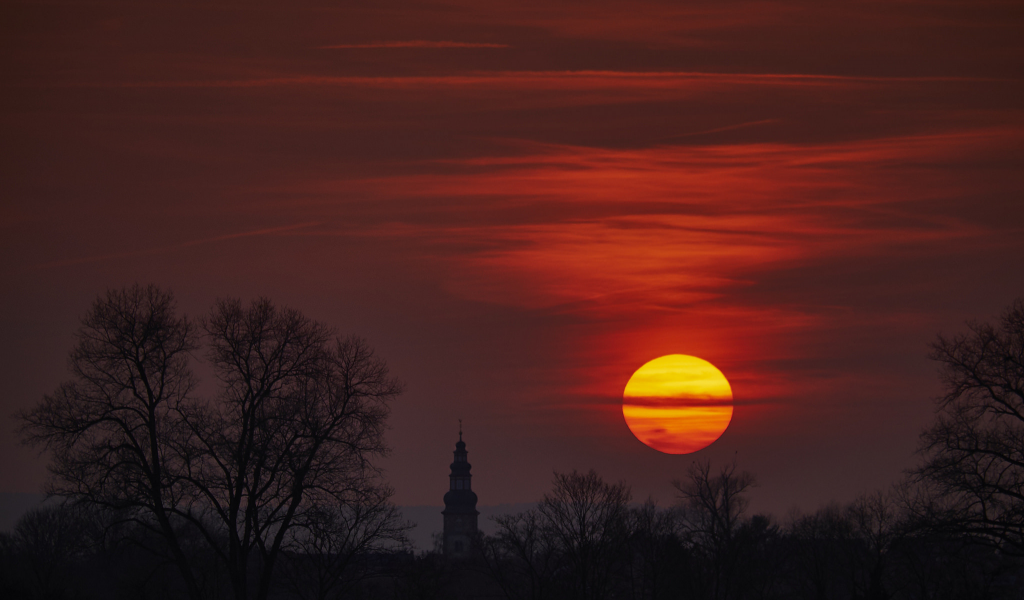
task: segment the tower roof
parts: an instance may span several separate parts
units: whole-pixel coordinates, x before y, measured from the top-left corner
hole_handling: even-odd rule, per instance
[[[479,514],[476,510],[477,496],[472,490],[471,483],[471,465],[467,459],[466,443],[462,439],[461,419],[460,421],[459,438],[455,445],[454,460],[450,466],[450,481],[449,490],[444,497],[445,509],[442,514]]]

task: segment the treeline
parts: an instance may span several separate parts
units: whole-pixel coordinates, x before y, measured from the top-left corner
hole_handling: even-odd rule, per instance
[[[482,538],[478,566],[508,600],[629,598],[634,599],[872,599],[987,599],[1023,597],[1024,563],[984,539],[958,533],[918,512],[917,498],[906,486],[861,497],[846,506],[828,505],[813,513],[792,515],[781,523],[770,515],[746,515],[747,493],[754,477],[729,465],[715,472],[708,463],[695,463],[684,480],[675,482],[679,503],[662,509],[651,501],[631,506],[626,485],[605,483],[595,472],[557,475],[551,492],[531,511],[497,518],[498,533]]]
[[[47,502],[20,517],[12,531],[0,533],[0,599],[184,599],[198,590],[199,598],[232,598],[236,583],[216,555],[214,550],[183,522],[176,525],[182,535],[178,539],[196,586],[185,579],[179,565],[169,556],[167,540],[144,525],[126,520],[118,512],[75,501]],[[349,514],[347,528],[339,525],[331,547],[316,547],[326,536],[304,535],[281,554],[267,588],[259,590],[269,598],[317,599],[363,597],[360,585],[370,577],[400,572],[413,561],[403,534],[406,529],[379,531],[384,517],[397,518],[397,508],[388,504],[377,507],[376,531],[369,531]],[[253,597],[266,566],[257,560],[246,567],[246,577]],[[387,597],[408,597],[399,586],[390,585]],[[225,531],[215,541],[228,547],[231,541]],[[395,543],[382,545],[385,538]],[[363,522],[372,521],[363,515]]]
[[[810,600],[923,600],[1018,599],[1024,597],[1024,561],[987,539],[930,520],[908,485],[863,496],[846,505],[830,504],[812,513],[789,515],[783,522],[770,515],[747,514],[748,495],[755,478],[731,464],[714,471],[709,463],[696,462],[682,480],[674,482],[678,501],[670,506],[632,502],[627,484],[605,482],[596,472],[556,474],[552,488],[532,510],[496,517],[497,533],[478,537],[474,559],[448,562],[437,550],[414,556],[406,543],[384,550],[295,548],[283,554],[267,597],[284,599],[379,598],[551,600],[656,599],[731,600],[805,599]],[[161,540],[140,528],[110,523],[111,514],[66,502],[39,507],[21,518],[12,533],[0,534],[0,596],[7,598],[179,598],[189,593],[178,569],[161,557]],[[198,541],[188,551],[205,597],[218,598],[232,590],[226,574]],[[252,566],[250,576],[258,576],[260,569]]]

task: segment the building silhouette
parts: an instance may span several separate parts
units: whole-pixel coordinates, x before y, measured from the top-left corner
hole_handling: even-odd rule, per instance
[[[467,459],[466,445],[462,440],[461,420],[458,440],[454,454],[454,461],[451,466],[449,491],[444,496],[445,509],[442,513],[444,518],[443,531],[443,552],[445,556],[455,559],[470,557],[472,550],[472,543],[478,532],[478,517],[479,513],[476,509],[477,495],[471,490],[471,466]]]

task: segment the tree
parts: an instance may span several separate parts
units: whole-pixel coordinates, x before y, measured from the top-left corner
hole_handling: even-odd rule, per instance
[[[898,491],[880,491],[861,495],[849,505],[846,512],[848,520],[852,526],[852,532],[859,542],[853,563],[858,566],[861,576],[854,581],[857,596],[861,598],[883,600],[892,596],[888,588],[891,577],[891,558],[894,546],[898,545],[904,536],[905,519],[897,500]]]
[[[612,596],[610,583],[627,536],[628,504],[631,490],[624,483],[608,484],[593,470],[583,475],[575,471],[568,474],[555,473],[554,487],[551,493],[544,495],[537,509],[542,517],[546,534],[554,540],[571,574],[569,583],[570,597],[588,600]]]
[[[502,515],[493,518],[497,526],[496,536],[483,538],[480,556],[489,574],[509,600],[543,600],[554,597],[554,581],[559,564],[560,554],[552,538],[548,535],[542,515],[535,508],[518,514]]]
[[[1024,554],[1024,300],[1018,299],[1005,311],[998,326],[980,323],[969,323],[970,332],[950,338],[940,337],[932,346],[931,358],[940,363],[944,394],[938,402],[936,422],[922,435],[922,463],[914,474],[918,483],[930,493],[928,503],[918,503],[931,521],[995,545],[1003,551],[1019,555]]]
[[[364,341],[357,338],[336,338],[333,331],[291,309],[280,309],[264,298],[244,308],[238,300],[219,301],[209,315],[197,323],[177,315],[172,295],[157,288],[135,286],[100,297],[85,318],[71,357],[72,379],[23,417],[26,438],[53,451],[51,493],[114,509],[126,519],[159,534],[165,545],[150,550],[167,553],[179,569],[190,597],[203,595],[202,567],[194,557],[209,556],[223,567],[236,600],[267,598],[281,554],[301,544],[324,517],[325,507],[352,507],[371,498],[390,495],[371,459],[387,452],[383,437],[389,402],[402,388]],[[215,399],[198,399],[191,361],[201,346],[221,387]]]
[[[735,462],[725,465],[717,475],[712,473],[710,461],[693,463],[689,469],[687,480],[676,480],[671,483],[679,493],[680,506],[685,523],[698,549],[708,563],[711,588],[708,595],[716,600],[729,597],[736,581],[735,572],[739,549],[736,540],[736,533],[742,523],[742,517],[748,505],[746,491],[755,484],[754,476],[746,471],[737,473],[737,466]]]
[[[376,552],[391,547],[405,548],[408,544],[406,536],[408,526],[401,518],[400,510],[389,501],[391,493],[390,488],[370,489],[364,498],[347,504],[331,503],[311,508],[295,536],[295,542],[284,556],[284,574],[290,586],[299,597],[320,600],[342,596],[358,583],[375,574],[378,569]]]
[[[835,502],[822,507],[812,514],[794,514],[789,530],[790,547],[789,554],[793,563],[795,590],[802,592],[803,597],[822,599],[843,596],[854,577],[851,564],[854,533],[849,513]]]
[[[710,461],[693,463],[689,469],[687,480],[676,480],[671,483],[678,492],[686,517],[694,531],[706,539],[709,546],[721,545],[732,538],[749,503],[745,495],[746,490],[755,484],[753,475],[747,472],[736,473],[737,467],[735,462],[724,466],[717,475],[712,474]]]
[[[628,537],[630,489],[623,483],[607,484],[593,469],[584,475],[575,471],[568,474],[555,473],[553,491],[544,495],[537,508],[515,515],[507,515],[496,518],[498,529],[497,536],[482,539],[482,559],[490,575],[508,599],[575,598],[589,600],[614,596],[613,586],[620,567],[624,566],[624,552]]]
[[[0,563],[11,570],[4,578],[14,579],[11,589],[3,590],[9,597],[62,598],[75,596],[77,569],[89,553],[100,545],[93,527],[96,515],[91,513],[87,508],[66,503],[47,504],[34,508],[19,518],[12,532],[7,538]]]
[[[649,498],[644,503],[629,509],[628,536],[627,578],[632,599],[651,599],[673,597],[673,586],[686,577],[688,569],[692,568],[691,559],[679,536],[678,511],[659,508],[653,499]]]
[[[182,432],[181,421],[175,412],[196,386],[190,366],[190,353],[198,347],[192,322],[177,316],[173,297],[155,287],[136,287],[109,291],[105,297],[98,299],[83,320],[69,360],[72,377],[29,412],[22,414],[25,441],[46,446],[52,453],[50,493],[119,511],[126,519],[159,533],[167,543],[165,550],[180,569],[191,597],[199,595],[199,586],[172,521],[185,493],[173,445]]]

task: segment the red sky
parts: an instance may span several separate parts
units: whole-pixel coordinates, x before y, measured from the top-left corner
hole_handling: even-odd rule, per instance
[[[548,487],[552,470],[594,468],[609,480],[627,479],[637,496],[672,503],[670,483],[696,458],[737,461],[760,478],[753,508],[782,514],[887,485],[912,463],[918,432],[928,421],[940,385],[926,348],[939,332],[958,332],[967,319],[993,319],[1024,288],[1024,9],[1019,2],[474,2],[283,3],[13,2],[0,6],[0,327],[4,414],[29,406],[60,383],[79,317],[106,288],[151,281],[173,290],[188,314],[202,313],[220,296],[267,297],[370,340],[408,387],[393,413],[388,473],[400,505],[441,504],[459,418],[463,418],[480,504],[535,501]],[[621,392],[632,371],[653,357],[689,353],[715,363],[732,382],[737,410],[722,439],[694,456],[659,455],[633,438],[621,417]],[[45,477],[45,463],[10,435],[0,436],[0,493],[36,491]]]

